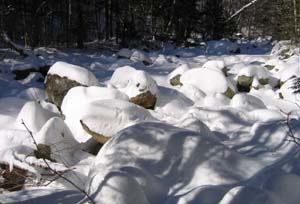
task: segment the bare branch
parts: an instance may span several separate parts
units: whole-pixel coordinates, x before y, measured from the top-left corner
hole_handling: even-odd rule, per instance
[[[50,171],[59,177],[66,181],[74,187],[85,195],[92,204],[96,204],[86,191],[82,189],[72,181],[66,177],[59,173],[51,167],[46,159],[42,158],[42,159],[49,169],[49,171]],[[22,119],[22,124],[25,128],[29,134],[32,139],[35,146],[36,146],[38,152],[38,145],[32,133],[26,125]]]

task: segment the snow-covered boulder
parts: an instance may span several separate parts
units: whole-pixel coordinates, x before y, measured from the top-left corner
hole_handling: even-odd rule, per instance
[[[109,87],[113,87],[127,94],[130,99],[130,102],[141,106],[148,109],[154,109],[157,99],[158,90],[156,82],[149,74],[144,71],[134,69],[134,68],[129,66],[125,66],[117,69],[113,74],[108,84]]]
[[[186,84],[182,86],[178,90],[195,103],[197,103],[197,104],[201,102],[206,95],[205,93],[196,87],[190,84]]]
[[[295,82],[296,78],[291,78],[282,85],[279,91],[280,95],[283,99],[292,103],[299,104],[300,95],[295,93],[294,92],[293,88],[292,88],[295,84]]]
[[[51,117],[58,116],[58,115],[45,109],[37,102],[30,101],[25,104],[24,105],[19,113],[17,118],[16,121],[16,128],[24,130],[26,130],[25,126],[21,123],[23,123],[23,121],[30,131],[34,133],[39,131],[42,127]]]
[[[45,100],[46,98],[46,94],[44,90],[39,88],[34,87],[30,87],[30,88],[24,90],[18,94],[18,97],[29,101],[38,101]]]
[[[171,72],[168,76],[169,81],[172,86],[182,86],[182,83],[180,82],[180,78],[183,73],[190,69],[189,65],[187,64],[183,64],[181,65]]]
[[[180,79],[183,85],[184,84],[190,84],[196,87],[201,90],[207,95],[212,94],[221,93],[231,98],[234,94],[235,91],[233,86],[231,86],[231,85],[225,76],[221,71],[212,69],[195,68],[187,71],[182,75]]]
[[[249,94],[244,93],[240,93],[238,94],[237,94],[231,99],[230,104],[231,107],[242,109],[247,111],[251,111],[257,109],[265,109],[267,108],[263,102],[258,98]]]
[[[279,71],[274,75],[281,80],[280,81],[281,85],[290,79],[294,77],[300,77],[300,71],[299,62],[295,62],[297,63],[284,63],[280,64],[281,66]]]
[[[206,62],[205,62],[202,67],[202,68],[209,69],[221,70],[225,75],[226,77],[227,75],[227,71],[228,71],[224,61],[222,60],[211,60]]]
[[[65,122],[70,129],[75,138],[79,142],[85,142],[92,137],[96,140],[102,143],[124,128],[137,123],[145,121],[154,120],[153,118],[147,110],[141,107],[126,101],[114,99],[98,100],[92,100],[90,101],[86,100],[74,102],[73,100],[68,100],[69,96],[66,96],[66,100],[63,100],[62,111],[65,116]]]
[[[63,62],[56,62],[50,69],[47,75],[45,82],[45,89],[50,101],[59,107],[60,107],[63,99],[67,92],[72,88],[78,86],[98,86],[99,82],[93,73],[82,67],[70,64]]]
[[[46,122],[40,130],[35,136],[35,138],[38,144],[41,144],[46,146],[49,147],[49,156],[51,159],[69,166],[72,163],[73,159],[73,155],[74,151],[79,150],[79,144],[74,138],[68,127],[67,127],[62,119],[57,117],[53,117]]]
[[[123,58],[130,59],[131,55],[132,55],[132,51],[126,48],[122,48],[117,54],[118,58]]]
[[[122,199],[128,194],[135,195],[140,193],[140,187],[148,203],[159,203],[175,197],[178,199],[192,190],[202,186],[211,185],[209,186],[232,184],[238,181],[247,179],[257,173],[258,168],[258,163],[224,146],[209,135],[204,135],[205,131],[198,133],[161,123],[142,123],[123,130],[105,144],[97,156],[94,164],[90,172],[90,182],[87,189],[95,202],[106,203],[111,202],[111,197],[121,198],[123,201],[117,203],[128,204],[133,200]],[[128,181],[128,177],[136,181],[139,187],[135,183],[134,188],[130,186],[133,182],[122,182],[122,185],[116,185],[115,181],[111,186],[109,180],[118,181],[118,177],[113,172],[122,172],[126,181]],[[247,165],[247,170],[244,169],[244,165]],[[144,203],[144,197],[140,200]]]
[[[238,74],[237,84],[240,91],[247,91],[247,92],[251,89],[253,81],[259,82],[259,84],[264,85],[268,84],[269,82],[269,74],[267,70],[263,67],[258,65],[250,65],[240,70]],[[254,87],[257,87],[257,84],[254,84]]]
[[[146,65],[148,65],[152,64],[152,60],[143,52],[138,50],[134,50],[130,58],[130,60],[134,61],[135,62],[142,62]]]

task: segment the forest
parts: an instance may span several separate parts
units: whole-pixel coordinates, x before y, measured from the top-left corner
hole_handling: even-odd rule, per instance
[[[241,33],[248,38],[254,38],[260,36],[271,36],[276,40],[299,38],[299,32],[300,0],[294,0],[191,0],[187,1],[181,0],[66,0],[59,1],[54,0],[0,0],[0,30],[5,32],[14,41],[31,48],[45,46],[74,47],[83,48],[85,42],[98,41],[110,42],[121,47],[133,47],[152,40],[163,41],[171,41],[175,43],[188,45],[191,38],[193,42],[212,40],[218,40],[224,38],[233,38],[235,33]]]

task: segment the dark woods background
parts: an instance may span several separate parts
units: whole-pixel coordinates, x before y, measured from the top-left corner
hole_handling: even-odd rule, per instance
[[[47,46],[74,47],[83,48],[85,42],[100,41],[113,43],[123,47],[132,46],[137,43],[150,41],[154,39],[160,41],[170,41],[180,44],[187,44],[189,38],[197,39],[202,41],[232,37],[234,32],[242,32],[246,37],[250,38],[269,35],[276,39],[284,39],[297,38],[299,33],[299,22],[300,0],[261,0],[242,12],[242,13],[228,22],[228,18],[251,0],[0,0],[0,30],[4,31],[12,40],[28,47]]]

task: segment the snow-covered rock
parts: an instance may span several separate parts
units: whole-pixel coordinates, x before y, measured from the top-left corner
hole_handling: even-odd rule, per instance
[[[123,130],[108,142],[104,146],[98,154],[93,168],[90,172],[90,178],[89,191],[96,202],[108,203],[113,196],[118,197],[124,193],[128,193],[133,195],[140,194],[140,188],[142,189],[147,200],[151,203],[157,203],[157,201],[168,200],[165,198],[179,197],[200,186],[207,185],[219,185],[232,184],[242,179],[247,179],[257,171],[259,165],[253,160],[245,157],[227,148],[207,135],[194,132],[160,123],[142,123]],[[122,172],[125,176],[133,179],[137,181],[139,188],[137,188],[135,184],[133,190],[131,187],[128,182],[123,183],[122,187],[123,191],[116,190],[116,188],[110,188],[108,181],[116,177],[111,172]],[[130,203],[125,198],[121,204]],[[242,168],[246,163],[249,168],[246,170]],[[132,189],[132,191],[128,192],[126,189]]]
[[[81,67],[63,62],[56,62],[50,69],[47,75],[45,82],[45,89],[50,101],[59,107],[60,107],[63,99],[67,92],[72,88],[78,86],[98,86],[99,82],[93,73],[82,67]]]
[[[117,54],[117,55],[119,58],[123,58],[130,59],[131,56],[133,52],[130,50],[126,48],[122,48]]]
[[[148,65],[152,64],[152,60],[143,52],[138,50],[134,50],[130,58],[130,60],[134,61],[135,62],[142,62],[146,65]]]
[[[212,69],[208,69],[196,68],[187,71],[182,75],[180,81],[181,79],[182,84],[190,84],[194,86],[203,91],[206,95],[219,93],[226,94],[230,89],[233,94],[235,90],[232,90],[232,87],[230,87],[229,83],[224,74],[220,71]],[[233,96],[231,93],[229,97]],[[214,84],[213,86],[211,85]]]
[[[180,82],[180,78],[183,73],[190,69],[189,65],[187,64],[183,64],[181,65],[171,72],[168,76],[169,81],[172,86],[176,86],[180,85],[181,87],[182,83]]]
[[[227,74],[227,68],[224,61],[220,60],[211,60],[206,62],[205,62],[202,67],[202,68],[209,69],[221,70],[226,76]]]
[[[29,101],[38,101],[45,100],[46,98],[46,94],[44,90],[39,88],[33,87],[29,87],[31,88],[28,88],[24,90],[18,94],[18,97]]]
[[[292,88],[294,85],[296,78],[291,78],[282,85],[279,91],[280,95],[284,98],[283,99],[292,103],[299,104],[300,95],[295,93],[294,92],[293,88]]]
[[[30,131],[34,133],[39,131],[44,124],[52,117],[57,116],[55,113],[49,111],[44,109],[38,102],[32,102],[27,102],[22,108],[16,120],[16,128],[24,130],[26,130],[25,126],[22,124],[22,120],[23,121]]]
[[[70,129],[75,138],[79,142],[86,142],[92,136],[83,128],[83,124],[91,131],[99,135],[106,137],[111,137],[119,131],[128,126],[141,122],[150,120],[154,120],[150,114],[147,110],[134,104],[130,103],[126,101],[114,99],[98,100],[90,100],[92,101],[84,100],[81,102],[75,102],[72,100],[68,100],[68,96],[66,100],[63,101],[62,111],[65,116],[65,122]]]
[[[231,99],[230,104],[231,107],[242,109],[247,111],[251,111],[257,109],[265,109],[267,108],[263,102],[258,98],[249,94],[244,93],[240,93],[238,94],[237,94]]]
[[[131,102],[149,109],[153,109],[155,106],[157,98],[158,90],[156,82],[149,74],[144,71],[134,69],[134,68],[129,66],[125,66],[117,69],[113,74],[108,84],[109,87],[114,87],[123,92],[127,94]]]
[[[68,166],[72,165],[73,163],[73,156],[74,152],[80,149],[80,147],[79,143],[75,140],[68,127],[67,127],[62,119],[57,117],[53,117],[46,122],[40,130],[35,136],[35,138],[38,144],[40,144],[47,145],[50,149],[50,158],[56,161],[64,164]]]

